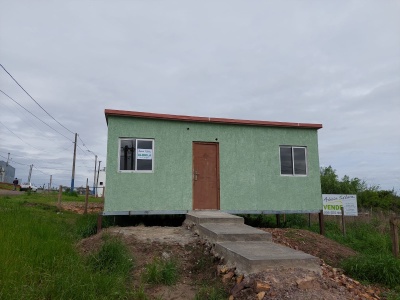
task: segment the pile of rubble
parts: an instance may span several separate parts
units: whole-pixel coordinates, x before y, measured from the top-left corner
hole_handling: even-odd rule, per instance
[[[358,299],[362,300],[377,299],[381,299],[379,295],[382,291],[377,288],[363,285],[357,281],[348,277],[343,274],[342,270],[334,268],[326,264],[321,260],[322,275],[301,269],[273,269],[269,271],[246,276],[235,274],[235,270],[224,265],[218,266],[218,272],[223,282],[230,289],[230,300],[235,299],[243,300],[252,299],[324,299],[328,300],[345,299]]]

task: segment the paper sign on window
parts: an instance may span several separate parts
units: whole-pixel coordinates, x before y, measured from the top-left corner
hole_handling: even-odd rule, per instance
[[[153,151],[152,149],[137,149],[137,159],[147,160],[151,160],[152,159],[152,155]]]

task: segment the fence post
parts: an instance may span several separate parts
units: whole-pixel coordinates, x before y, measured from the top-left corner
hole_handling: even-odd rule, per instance
[[[342,205],[341,210],[341,216],[342,230],[343,236],[346,236],[346,228],[345,224],[344,209]]]
[[[89,192],[89,187],[90,186],[86,185],[85,198],[84,214],[86,215],[87,213],[88,204]]]
[[[319,213],[319,221],[320,235],[324,235],[325,233],[324,222],[324,218],[323,211],[322,209]]]
[[[99,233],[102,229],[102,219],[103,215],[101,213],[98,215],[97,222],[97,233]]]
[[[394,213],[390,219],[390,232],[392,243],[392,250],[394,257],[398,258],[399,256],[399,244],[398,227],[399,221]]]
[[[281,226],[280,218],[280,214],[276,214],[276,222],[277,228],[280,228]]]
[[[61,205],[62,191],[62,185],[60,185],[59,188],[58,201],[57,205],[58,209],[61,209]]]

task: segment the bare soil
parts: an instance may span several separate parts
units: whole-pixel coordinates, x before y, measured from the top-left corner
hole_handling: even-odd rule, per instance
[[[345,257],[357,254],[354,251],[337,243],[317,234],[303,230],[287,229],[263,229],[273,234],[273,240],[282,244],[305,252],[320,257],[322,274],[318,274],[294,268],[289,270],[277,269],[256,274],[252,274],[244,278],[240,274],[236,274],[234,269],[230,269],[210,254],[211,246],[185,227],[150,227],[139,226],[135,227],[116,227],[105,229],[100,233],[81,241],[78,245],[78,249],[84,256],[98,250],[104,241],[104,235],[117,236],[127,245],[136,261],[131,283],[133,287],[143,286],[147,295],[152,299],[194,299],[197,291],[204,285],[216,285],[223,286],[227,293],[235,299],[342,299],[383,299],[380,295],[383,290],[377,287],[366,286],[344,275],[342,271],[325,263],[324,260],[329,261],[335,266]],[[172,258],[179,261],[180,277],[178,284],[171,286],[143,284],[141,277],[146,265],[155,259]]]

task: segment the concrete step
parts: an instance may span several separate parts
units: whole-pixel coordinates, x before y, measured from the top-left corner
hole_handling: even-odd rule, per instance
[[[212,242],[229,241],[272,241],[272,235],[266,232],[249,226],[244,224],[240,224],[212,223],[203,223],[197,226],[198,234]]]
[[[319,259],[303,252],[299,251],[283,246],[271,242],[271,234],[255,228],[245,225],[243,218],[218,211],[193,211],[187,214],[185,222],[191,224],[196,224],[191,228],[199,234],[199,235],[213,243],[215,252],[224,257],[225,263],[234,266],[239,273],[248,274],[261,272],[277,268],[299,268],[314,271],[321,274],[321,269],[319,263]]]
[[[235,242],[229,241],[217,242],[215,245],[215,250],[218,254],[222,255],[228,264],[235,265],[237,270],[239,273],[248,274],[261,272],[277,268],[299,268],[321,273],[321,270],[318,258],[310,255],[272,242],[260,241],[237,241]]]
[[[197,225],[207,223],[241,224],[244,224],[244,218],[240,217],[219,211],[213,210],[203,210],[199,211],[192,211],[186,214],[186,221],[194,223]]]

